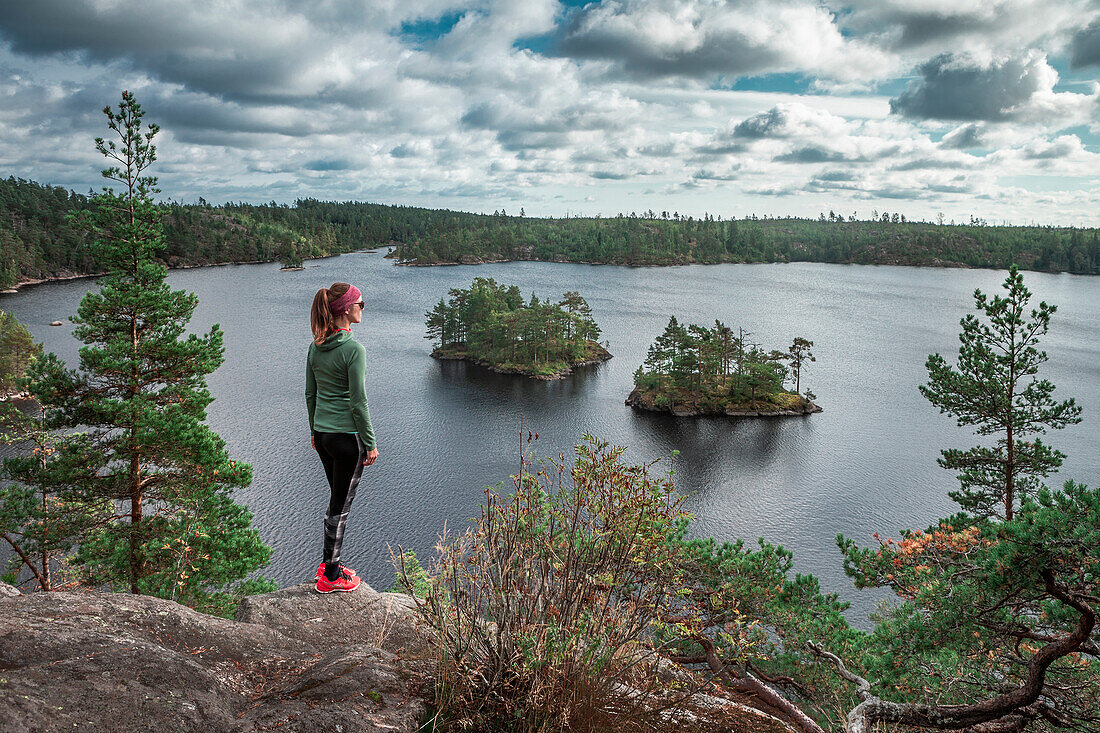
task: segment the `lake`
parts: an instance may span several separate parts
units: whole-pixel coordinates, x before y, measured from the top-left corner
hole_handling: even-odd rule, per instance
[[[960,318],[973,310],[973,289],[999,293],[1004,271],[809,264],[727,265],[644,268],[520,262],[477,266],[397,267],[377,253],[358,253],[309,263],[303,272],[281,272],[275,263],[171,271],[171,286],[195,291],[201,301],[191,325],[199,332],[217,321],[226,333],[226,363],[208,380],[216,399],[209,409],[209,423],[228,443],[231,457],[253,463],[254,482],[235,497],[253,510],[255,525],[275,550],[267,574],[283,586],[310,580],[319,560],[327,487],[309,438],[303,395],[304,357],[310,340],[308,309],[316,289],[340,280],[354,282],[365,294],[366,314],[354,334],[366,345],[369,361],[368,392],[381,458],[367,470],[348,523],[343,560],[378,590],[393,584],[390,548],[410,548],[426,559],[444,527],[461,530],[478,511],[485,486],[507,480],[518,466],[520,426],[540,433],[533,450],[544,457],[570,451],[585,432],[628,448],[631,461],[666,460],[675,449],[675,481],[696,518],[692,533],[726,540],[763,538],[794,550],[797,570],[817,574],[825,588],[854,603],[849,617],[861,624],[879,596],[855,590],[843,574],[834,539],[838,532],[870,544],[873,531],[895,536],[900,527],[922,528],[955,510],[946,493],[957,486],[953,474],[935,464],[941,447],[970,447],[976,440],[919,395],[927,355],[937,351],[954,361]],[[803,368],[802,388],[813,390],[825,412],[792,419],[693,419],[635,412],[623,404],[647,348],[673,313],[680,321],[743,327],[766,349],[785,349],[796,335],[812,340],[817,361]],[[546,299],[576,289],[587,299],[615,358],[552,383],[500,375],[463,363],[432,360],[423,316],[450,288],[467,287],[475,276],[490,277]],[[1059,476],[1092,484],[1100,480],[1097,421],[1100,416],[1100,278],[1025,273],[1025,282],[1038,299],[1059,305],[1043,347],[1051,356],[1043,374],[1057,384],[1056,398],[1075,397],[1084,408],[1083,423],[1046,437],[1069,456]],[[92,280],[43,284],[0,298],[0,307],[16,315],[47,348],[75,365],[78,345],[67,322]]]

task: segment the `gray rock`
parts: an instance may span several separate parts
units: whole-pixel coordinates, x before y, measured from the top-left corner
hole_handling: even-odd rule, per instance
[[[278,590],[270,593],[246,597],[241,602],[235,617],[238,621],[257,624],[276,629],[289,636],[307,643],[322,646],[329,644],[334,637],[383,649],[410,661],[431,658],[423,638],[418,631],[413,611],[413,600],[405,594],[377,592],[364,583],[353,593],[317,594],[311,582]]]
[[[364,585],[356,593],[320,596],[303,585],[250,599],[235,621],[208,616],[167,600],[125,594],[52,592],[0,598],[0,720],[4,731],[90,730],[95,731],[252,731],[277,727],[286,731],[415,731],[426,710],[420,691],[425,686],[415,660],[428,657],[400,595],[376,593]],[[407,663],[395,651],[409,655]]]
[[[8,584],[0,582],[0,598],[7,597],[16,597],[22,595],[21,591],[17,588]]]
[[[59,320],[54,320],[56,321],[53,321],[48,325],[53,326],[62,326],[63,322]]]

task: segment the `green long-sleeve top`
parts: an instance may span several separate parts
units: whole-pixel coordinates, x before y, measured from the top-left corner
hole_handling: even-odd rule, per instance
[[[341,330],[330,336],[320,345],[311,342],[307,356],[305,395],[311,432],[358,433],[369,451],[376,447],[365,390],[366,358],[364,347],[354,339],[349,331]]]

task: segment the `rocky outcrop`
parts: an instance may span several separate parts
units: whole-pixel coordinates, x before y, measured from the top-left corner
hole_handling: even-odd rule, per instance
[[[410,599],[398,594],[379,594],[363,584],[355,593],[318,595],[309,583],[245,599],[235,620],[207,616],[170,601],[144,596],[95,592],[54,592],[23,595],[0,583],[0,720],[4,731],[262,731],[415,731],[426,715],[424,674],[430,659],[409,609]]]
[[[354,593],[318,595],[309,583],[243,599],[234,621],[206,615],[170,601],[146,596],[97,592],[57,592],[24,594],[0,582],[0,729],[5,733],[69,731],[178,731],[207,733],[269,731],[325,731],[345,733],[414,733],[426,718],[434,658],[413,617],[411,598],[401,594],[377,593],[364,584]],[[683,700],[661,729],[667,733],[707,730],[717,733],[800,733],[788,722],[762,709],[752,696],[715,697],[701,692]],[[671,685],[694,684],[678,666],[664,661],[660,675]]]

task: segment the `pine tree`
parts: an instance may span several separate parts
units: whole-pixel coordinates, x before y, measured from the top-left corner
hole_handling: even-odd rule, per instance
[[[1006,294],[989,299],[979,290],[974,291],[975,304],[985,321],[972,314],[962,318],[958,367],[952,367],[938,354],[931,355],[926,363],[930,381],[919,389],[934,406],[956,418],[960,426],[972,425],[979,436],[998,436],[993,446],[977,446],[968,450],[950,449],[942,451],[941,466],[959,471],[960,490],[950,495],[964,510],[989,517],[1003,508],[1003,519],[1010,520],[1019,501],[1039,489],[1040,479],[1060,467],[1065,455],[1032,436],[1080,422],[1080,407],[1071,399],[1056,403],[1052,395],[1055,388],[1050,381],[1036,376],[1047,355],[1036,346],[1047,331],[1056,307],[1042,302],[1027,314],[1031,294],[1024,285],[1022,276],[1014,266],[1003,284]]]
[[[795,388],[795,393],[800,393],[800,377],[802,368],[805,362],[812,362],[817,361],[810,350],[813,346],[813,342],[801,337],[795,337],[790,347],[788,347],[787,358],[789,359],[796,383]]]
[[[250,512],[232,501],[231,491],[251,482],[251,466],[230,460],[223,440],[204,423],[211,398],[205,378],[223,362],[223,336],[217,324],[205,335],[184,335],[198,300],[193,293],[169,289],[166,268],[154,258],[163,241],[159,208],[152,199],[157,180],[143,173],[157,158],[152,140],[160,128],[142,123],[143,111],[131,92],[124,92],[118,110],[104,109],[113,139],[96,139],[96,148],[112,163],[102,174],[121,188],[97,194],[88,222],[96,238],[97,261],[108,270],[97,291],[85,296],[74,319],[74,335],[83,342],[78,370],[68,371],[55,359],[44,359],[32,373],[31,391],[42,406],[46,425],[55,430],[79,430],[58,438],[69,469],[69,499],[91,505],[107,500],[113,511],[105,520],[81,535],[75,560],[92,580],[134,592],[171,597],[198,607],[218,607],[226,601],[228,586],[266,564],[271,552],[250,526]]]
[[[0,310],[0,398],[18,391],[18,383],[23,377],[31,360],[42,353],[41,345],[35,343],[29,331],[13,316]]]

